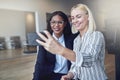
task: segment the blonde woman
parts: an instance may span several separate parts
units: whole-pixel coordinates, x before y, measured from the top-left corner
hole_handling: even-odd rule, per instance
[[[40,37],[44,39],[45,42],[44,42],[37,40],[37,42],[41,44],[47,50],[53,53],[58,54],[63,56],[72,62],[71,68],[70,69],[67,75],[62,76],[61,80],[69,80],[73,79],[78,80],[107,80],[107,77],[105,73],[104,61],[105,55],[105,44],[104,37],[102,33],[98,31],[96,31],[96,27],[92,14],[90,10],[86,5],[82,4],[78,4],[74,6],[73,6],[71,10],[71,13],[72,23],[79,32],[79,35],[75,38],[74,43],[74,47],[73,51],[67,48],[62,47],[57,41],[55,41],[47,31],[44,31],[48,37],[49,38],[45,38],[43,35],[39,34]]]

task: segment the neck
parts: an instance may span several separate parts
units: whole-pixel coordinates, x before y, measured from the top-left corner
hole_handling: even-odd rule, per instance
[[[62,35],[63,34],[53,34],[58,38],[60,38]]]
[[[81,37],[87,32],[88,28],[89,27],[85,27],[84,29],[79,31],[80,33],[80,37]]]

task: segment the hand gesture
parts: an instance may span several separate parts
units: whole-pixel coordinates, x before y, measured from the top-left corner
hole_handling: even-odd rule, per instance
[[[71,80],[68,75],[65,75],[61,77],[61,80]]]
[[[46,37],[42,34],[41,33],[37,33],[40,37],[42,40],[42,41],[38,39],[36,41],[41,45],[48,51],[54,54],[61,54],[63,49],[64,49],[62,45],[57,42],[51,35],[48,31],[44,31],[44,32],[46,36]]]

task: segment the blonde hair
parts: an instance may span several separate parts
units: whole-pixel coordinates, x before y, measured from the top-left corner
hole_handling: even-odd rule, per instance
[[[78,4],[76,5],[71,8],[71,11],[77,8],[77,9],[82,10],[86,12],[86,15],[87,13],[89,17],[88,18],[89,22],[88,26],[89,24],[88,28],[88,32],[92,32],[96,30],[96,25],[94,19],[92,15],[92,13],[88,7],[86,5],[82,4]]]

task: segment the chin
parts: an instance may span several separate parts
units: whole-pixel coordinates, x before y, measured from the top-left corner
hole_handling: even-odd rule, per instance
[[[79,27],[75,27],[76,30],[79,30],[81,28]]]
[[[55,34],[60,34],[60,32],[58,31],[54,31]]]

